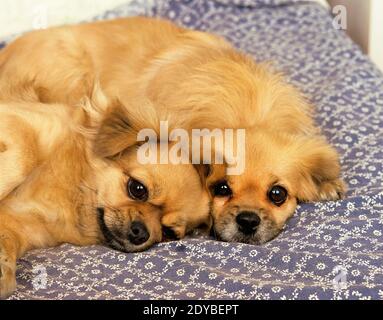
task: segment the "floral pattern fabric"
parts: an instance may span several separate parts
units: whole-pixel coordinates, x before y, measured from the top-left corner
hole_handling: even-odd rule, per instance
[[[176,242],[162,243],[143,253],[126,254],[99,246],[79,248],[69,245],[30,252],[19,261],[17,275],[18,289],[11,299],[215,299],[383,299],[383,75],[343,32],[334,28],[333,19],[326,9],[315,3],[299,0],[134,0],[95,18],[102,19],[136,15],[163,17],[185,26],[222,35],[239,49],[252,55],[258,61],[273,61],[275,68],[284,72],[292,83],[299,87],[315,105],[316,121],[330,142],[340,151],[344,178],[349,187],[346,199],[341,201],[302,204],[279,237],[263,246],[219,242],[212,239],[191,238]]]

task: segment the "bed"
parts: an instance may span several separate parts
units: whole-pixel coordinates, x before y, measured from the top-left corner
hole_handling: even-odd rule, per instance
[[[337,148],[341,156],[344,177],[349,187],[346,199],[341,201],[301,204],[281,235],[274,240],[262,246],[220,242],[207,238],[189,238],[181,241],[158,244],[146,252],[127,254],[99,246],[79,248],[67,244],[57,248],[33,251],[19,260],[17,272],[18,290],[10,299],[383,299],[383,75],[343,32],[332,27],[332,18],[325,8],[316,3],[300,0],[173,0],[165,1],[135,0],[102,14],[94,19],[107,19],[124,16],[143,15],[167,18],[187,27],[213,32],[224,36],[238,48],[252,55],[258,61],[273,61],[275,68],[284,72],[292,83],[299,87],[315,105],[317,122],[330,142]]]

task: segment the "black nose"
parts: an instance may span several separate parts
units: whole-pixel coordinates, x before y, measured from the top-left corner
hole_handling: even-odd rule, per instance
[[[255,232],[257,228],[261,221],[260,217],[255,213],[250,211],[242,211],[237,215],[236,220],[237,223],[241,232],[245,234],[251,234]]]
[[[135,221],[131,224],[128,236],[129,241],[135,245],[139,245],[145,243],[149,238],[149,232],[148,232],[146,227],[143,223],[138,221]]]

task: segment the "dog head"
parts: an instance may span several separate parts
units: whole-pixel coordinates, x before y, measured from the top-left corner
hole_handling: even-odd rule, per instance
[[[164,235],[168,238],[182,238],[187,233],[195,228],[205,226],[210,228],[209,201],[209,196],[204,188],[199,174],[191,162],[180,164],[144,164],[137,156],[139,147],[141,143],[137,141],[137,134],[141,129],[152,127],[150,121],[155,115],[147,113],[145,114],[133,111],[128,113],[126,106],[122,107],[118,102],[109,105],[99,122],[93,142],[93,152],[99,158],[103,159],[102,168],[98,168],[98,220],[100,228],[107,243],[117,249],[127,251],[135,251],[144,249],[156,242],[161,241]],[[161,151],[160,142],[156,145],[160,157],[169,151]],[[141,110],[153,111],[149,106]],[[157,118],[152,126],[158,126]]]
[[[184,126],[191,129],[202,128],[214,129],[219,128],[246,129],[244,150],[245,164],[243,173],[239,175],[228,175],[228,165],[213,164],[207,179],[207,187],[213,198],[212,213],[216,235],[223,240],[259,244],[269,241],[281,231],[288,218],[292,216],[299,201],[307,201],[337,199],[344,191],[344,183],[339,179],[340,169],[337,153],[320,137],[311,115],[311,107],[295,87],[284,80],[283,76],[272,71],[272,67],[267,64],[257,64],[248,56],[239,53],[227,46],[213,45],[206,47],[196,43],[187,45],[184,50],[171,51],[165,54],[147,74],[150,79],[145,89],[151,100],[160,107],[164,106],[184,120]]]
[[[320,137],[308,137],[282,134],[260,128],[246,130],[245,171],[240,175],[227,175],[227,165],[211,165],[211,172],[206,181],[209,190],[213,199],[212,212],[214,223],[214,230],[218,238],[227,241],[234,241],[255,244],[262,244],[272,239],[280,233],[286,222],[295,212],[298,202],[340,198],[344,191],[344,183],[339,179],[340,169],[337,153]]]

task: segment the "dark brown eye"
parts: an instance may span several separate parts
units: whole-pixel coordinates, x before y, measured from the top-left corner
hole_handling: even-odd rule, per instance
[[[212,190],[214,196],[221,197],[228,197],[232,195],[232,191],[227,182],[228,181],[221,181],[213,185]]]
[[[288,193],[286,189],[280,186],[273,186],[268,193],[268,197],[270,201],[274,204],[278,206],[280,206],[286,201]]]
[[[139,181],[132,178],[130,179],[129,179],[127,188],[129,197],[133,199],[133,200],[146,201],[148,198],[148,191],[146,187],[140,182]]]

